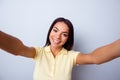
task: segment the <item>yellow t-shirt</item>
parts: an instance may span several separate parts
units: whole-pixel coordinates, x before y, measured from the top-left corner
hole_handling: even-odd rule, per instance
[[[50,46],[45,46],[47,47],[38,47],[34,48],[36,49],[36,55],[34,59],[36,63],[35,67],[34,76],[34,80],[71,80],[71,74],[73,66],[74,65],[76,64],[76,58],[78,54],[78,52],[72,51],[67,51],[67,50],[63,48],[57,55],[54,59],[54,57],[52,53],[51,54]]]

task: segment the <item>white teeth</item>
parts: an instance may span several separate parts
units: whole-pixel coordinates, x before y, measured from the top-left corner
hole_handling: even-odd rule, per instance
[[[60,43],[60,40],[53,40],[53,42],[57,44]]]

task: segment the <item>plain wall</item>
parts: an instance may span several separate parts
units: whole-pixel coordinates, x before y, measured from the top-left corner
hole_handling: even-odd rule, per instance
[[[73,49],[81,52],[88,53],[101,46],[103,46],[112,42],[120,38],[120,0],[0,0],[0,30],[1,30],[14,36],[20,39],[25,45],[30,46],[43,46],[46,40],[47,32],[51,24],[55,18],[60,17],[64,17],[68,19],[73,23],[75,32],[75,42],[74,47]],[[0,50],[0,80],[31,80],[33,79],[33,75],[34,67],[35,62],[31,59],[19,56],[15,56],[8,53],[2,50]],[[99,65],[83,65],[75,66],[73,69],[72,76],[72,80],[120,80],[120,57],[109,62]]]

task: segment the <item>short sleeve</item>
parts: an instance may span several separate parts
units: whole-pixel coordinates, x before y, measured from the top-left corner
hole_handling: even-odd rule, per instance
[[[36,52],[35,57],[33,59],[36,61],[38,57],[39,56],[42,49],[41,47],[34,47]]]
[[[80,52],[79,52],[72,50],[68,52],[70,53],[68,54],[72,55],[70,56],[73,62],[73,65],[77,65],[76,61],[77,59],[77,57]]]
[[[74,65],[77,65],[76,61],[77,59],[77,57],[80,52],[75,52],[74,57]]]

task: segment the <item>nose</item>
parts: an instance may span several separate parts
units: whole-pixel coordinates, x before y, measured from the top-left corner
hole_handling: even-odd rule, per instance
[[[60,39],[61,38],[61,34],[59,33],[57,33],[56,36],[57,39]]]

